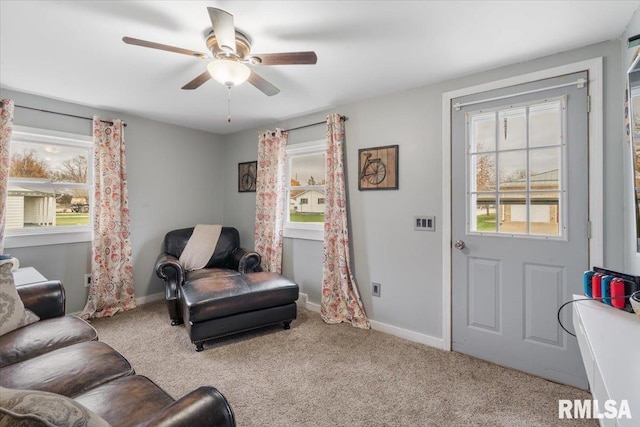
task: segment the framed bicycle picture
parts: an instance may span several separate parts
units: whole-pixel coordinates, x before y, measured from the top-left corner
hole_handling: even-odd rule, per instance
[[[399,188],[398,177],[398,145],[390,145],[363,149],[359,149],[358,154],[359,181],[358,190],[393,190]]]
[[[256,192],[257,161],[253,161],[251,162],[244,162],[238,164],[238,192]]]

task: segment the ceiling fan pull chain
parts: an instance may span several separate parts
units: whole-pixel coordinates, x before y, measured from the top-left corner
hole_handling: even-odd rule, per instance
[[[227,122],[230,123],[231,121],[231,86],[227,86],[228,90],[228,113]]]

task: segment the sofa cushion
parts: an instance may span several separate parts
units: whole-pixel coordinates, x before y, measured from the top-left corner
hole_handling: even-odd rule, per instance
[[[121,354],[105,343],[97,341],[90,341],[76,344],[55,350],[27,360],[0,368],[0,386],[18,389],[31,389],[51,392],[71,397],[112,380],[124,376],[132,375],[134,371],[129,363]]]
[[[147,419],[152,415],[174,402],[174,399],[152,381],[144,376],[134,375],[133,376],[123,377],[109,382],[75,396],[75,400],[101,416],[112,425],[116,426],[135,425]]]
[[[90,324],[75,316],[67,315],[37,322],[26,327],[22,327],[0,337],[0,367],[23,361],[76,343],[94,340],[98,339],[97,332]]]
[[[193,323],[209,320],[230,315],[273,307],[291,303],[297,299],[299,290],[297,284],[279,274],[267,272],[259,272],[216,278],[204,278],[186,283],[181,287],[185,319]]]
[[[33,390],[19,390],[0,387],[0,426],[65,426],[108,427],[109,425],[106,421],[82,405],[67,397],[52,393]]]
[[[19,296],[15,286],[12,270],[14,264],[7,261],[0,263],[0,336],[4,335],[16,329],[38,321],[39,317],[29,310],[25,308],[23,303]]]

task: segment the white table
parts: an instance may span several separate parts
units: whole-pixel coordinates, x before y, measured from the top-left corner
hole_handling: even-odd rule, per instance
[[[48,280],[33,267],[25,267],[23,268],[19,268],[13,272],[14,279],[15,285],[21,285],[40,282],[46,281]]]
[[[598,400],[600,412],[605,413],[604,402],[609,399],[617,402],[616,408],[619,409],[623,398],[628,401],[632,419],[623,418],[615,419],[599,419],[601,426],[613,426],[628,427],[640,425],[640,320],[635,314],[622,311],[595,300],[573,302],[573,322],[594,401]],[[585,296],[574,295],[574,299],[581,299]]]

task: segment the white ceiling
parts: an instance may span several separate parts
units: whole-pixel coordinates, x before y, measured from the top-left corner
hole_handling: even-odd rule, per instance
[[[621,37],[640,1],[316,1],[10,1],[0,1],[0,86],[7,88],[222,134],[271,124],[281,120],[388,93],[404,90]],[[236,27],[253,38],[253,53],[266,53],[314,50],[319,58],[316,65],[253,67],[254,71],[282,90],[277,96],[268,97],[247,83],[232,89],[232,123],[227,123],[227,88],[212,79],[193,92],[179,89],[206,69],[206,61],[179,54],[128,45],[120,41],[124,35],[206,53],[204,35],[210,28],[207,6],[222,8],[234,15]]]

